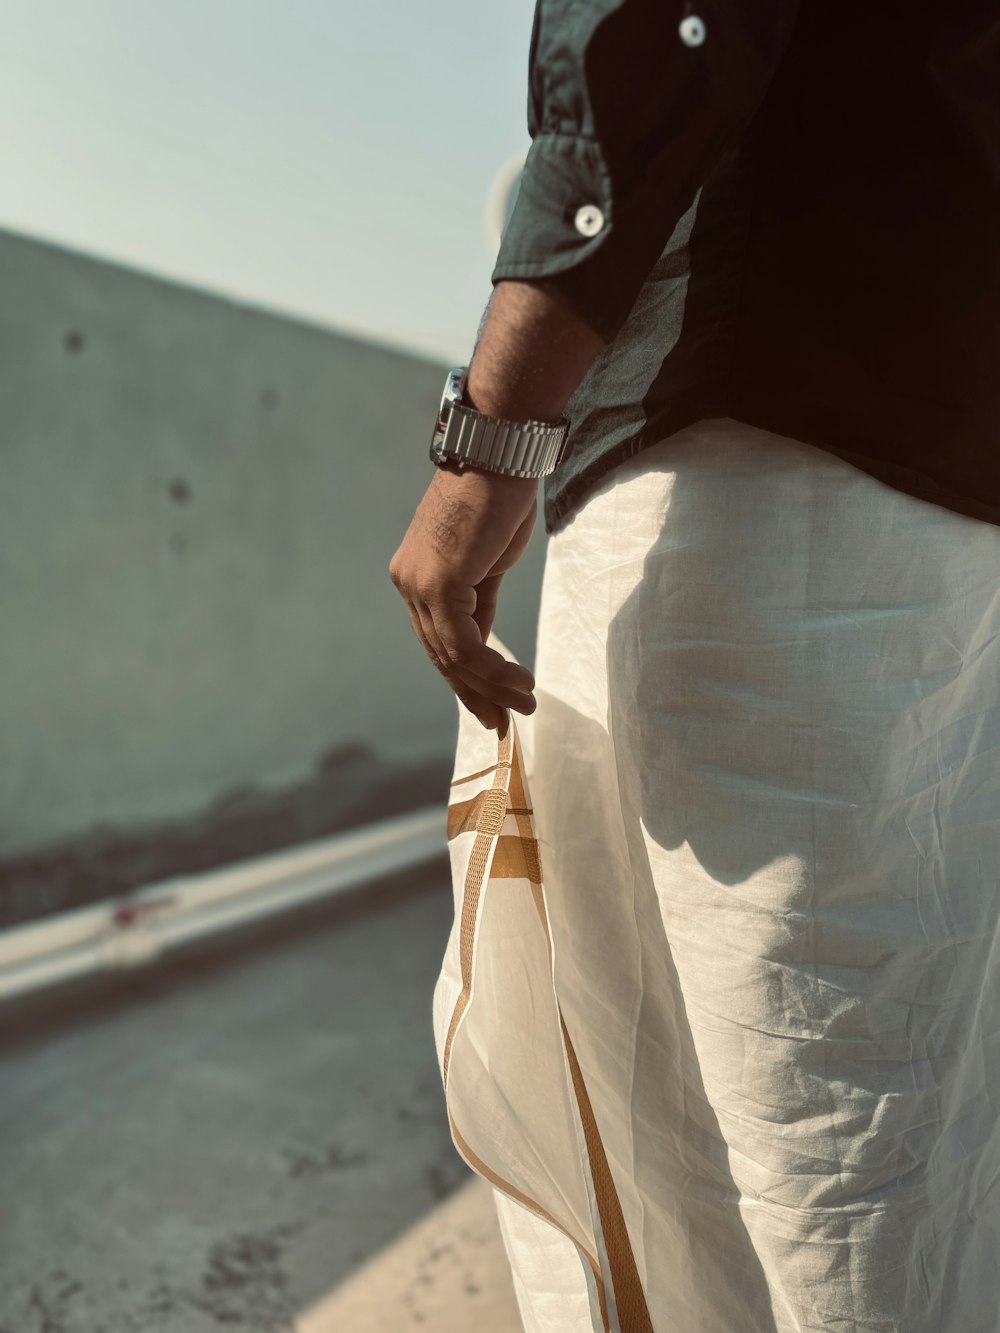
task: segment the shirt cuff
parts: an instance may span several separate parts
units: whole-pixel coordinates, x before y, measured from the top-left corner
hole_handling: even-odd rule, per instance
[[[610,174],[600,144],[593,140],[569,134],[541,133],[533,139],[526,158],[515,203],[501,241],[491,280],[493,285],[504,279],[546,279],[606,342],[611,341],[624,323],[673,226],[662,233],[664,222],[675,223],[684,210],[679,209],[675,218],[663,219],[663,198],[646,197],[654,183],[648,180],[627,198],[614,199]],[[661,213],[661,227],[650,230],[650,208]]]

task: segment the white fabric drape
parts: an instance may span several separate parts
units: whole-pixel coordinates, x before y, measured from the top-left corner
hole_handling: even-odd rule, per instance
[[[434,994],[434,1027],[455,1146],[492,1183],[526,1333],[998,1333],[1000,1315],[1000,529],[898,491],[823,450],[724,418],[700,422],[618,465],[548,544],[535,667],[537,710],[496,736],[461,707],[448,833],[457,913]]]

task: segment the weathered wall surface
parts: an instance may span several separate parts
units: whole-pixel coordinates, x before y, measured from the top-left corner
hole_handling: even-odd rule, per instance
[[[457,734],[457,705],[418,645],[386,567],[432,474],[426,447],[446,368],[8,233],[0,233],[0,411],[3,521],[0,525],[0,859],[103,826],[125,828],[193,816],[231,789],[295,783],[336,747],[362,742],[393,758],[448,756]],[[545,538],[540,516],[530,549],[506,579],[495,629],[522,661],[531,666]]]

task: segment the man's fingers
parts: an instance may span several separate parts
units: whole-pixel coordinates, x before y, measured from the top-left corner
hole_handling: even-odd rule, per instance
[[[487,728],[497,728],[502,723],[502,709],[488,696],[471,687],[450,671],[436,636],[429,610],[423,604],[407,602],[407,607],[414,631],[432,662],[445,679],[461,702]]]
[[[432,608],[417,599],[415,604],[427,639],[433,649],[438,668],[455,690],[459,682],[476,693],[477,698],[492,704],[515,708],[522,712],[535,711],[528,686],[516,687],[482,675],[468,667],[454,662],[440,634],[441,626]],[[493,650],[489,650],[505,667],[510,666],[501,655]],[[483,644],[477,639],[480,649]]]
[[[491,631],[497,608],[500,582],[503,576],[502,572],[483,579],[476,587],[476,608],[472,614],[480,632],[481,639],[485,643]]]
[[[506,660],[500,652],[485,643],[495,614],[498,588],[503,571],[485,578],[477,585],[446,588],[423,594],[417,592],[399,572],[390,567],[390,577],[403,596],[414,632],[428,657],[459,699],[488,728],[502,727],[504,708],[531,714],[535,709],[533,674],[526,667]]]
[[[437,635],[438,651],[444,662],[444,670],[447,675],[456,677],[492,700],[520,711],[533,711],[534,705],[531,695],[533,680],[531,673],[515,664],[507,662],[499,652],[482,644],[477,626],[471,617],[467,618],[468,634],[476,636],[467,646],[456,647],[457,639],[454,622],[443,619],[429,608]]]
[[[475,617],[476,606],[463,607],[455,596],[430,597],[425,595],[422,600],[430,611],[437,639],[450,668],[469,681],[474,677],[479,683],[477,687],[490,686],[499,695],[511,690],[514,696],[509,702],[517,706],[516,695],[532,692],[534,685],[534,676],[525,666],[507,661],[499,652],[485,643]]]

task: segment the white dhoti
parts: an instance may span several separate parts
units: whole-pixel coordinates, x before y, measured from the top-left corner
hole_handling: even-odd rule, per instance
[[[486,730],[462,707],[448,824],[456,915],[434,996],[433,1021],[455,1145],[493,1186],[526,1333],[998,1333],[1000,1310],[1000,529],[891,488],[828,452],[726,418],[688,428],[614,468],[548,546],[540,610],[534,715],[511,714],[505,736]]]

